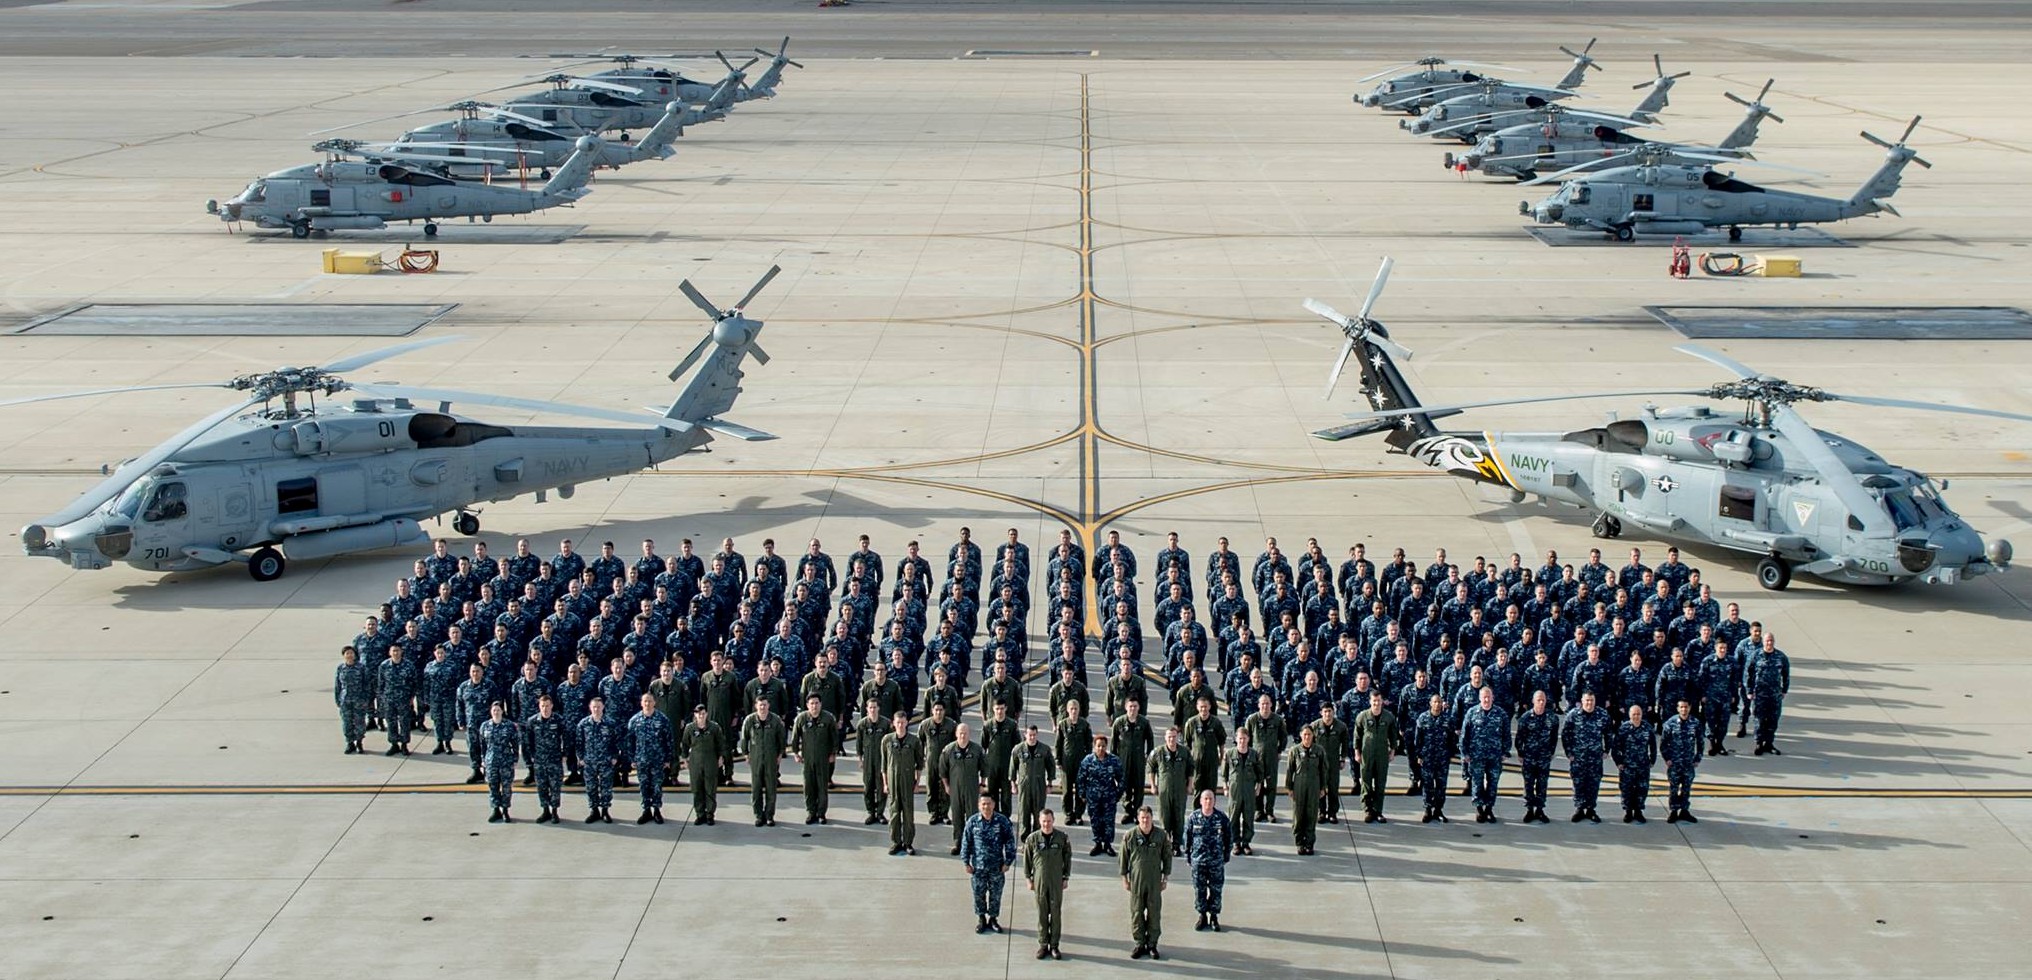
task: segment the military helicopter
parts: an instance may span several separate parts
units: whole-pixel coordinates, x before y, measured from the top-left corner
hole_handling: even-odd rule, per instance
[[[1518,69],[1469,61],[1452,62],[1438,57],[1427,57],[1405,65],[1396,65],[1357,80],[1357,84],[1367,83],[1412,65],[1419,66],[1419,70],[1398,75],[1379,83],[1369,93],[1358,93],[1353,96],[1354,103],[1366,107],[1381,107],[1415,113],[1432,104],[1431,93],[1441,89],[1449,89],[1459,84],[1477,82],[1488,76],[1473,70],[1479,68],[1508,72],[1522,72]]]
[[[1486,79],[1474,85],[1456,87],[1475,90],[1439,93],[1443,98],[1414,118],[1399,119],[1399,128],[1413,134],[1457,139],[1471,144],[1480,129],[1505,113],[1534,112],[1560,100],[1571,98],[1578,94],[1571,91]],[[1475,124],[1463,132],[1460,125],[1469,121]],[[1443,128],[1448,131],[1443,134],[1435,132]]]
[[[1543,90],[1506,84],[1496,89],[1499,94],[1492,99],[1476,93],[1445,99],[1413,120],[1400,120],[1400,127],[1416,134],[1440,138],[1449,138],[1472,144],[1483,134],[1538,121],[1539,114],[1559,104]],[[1651,88],[1650,92],[1627,114],[1628,118],[1608,116],[1620,126],[1656,124],[1657,114],[1669,105],[1669,93],[1677,79],[1691,73],[1665,74],[1660,64],[1655,79],[1633,86],[1637,89]],[[1576,94],[1568,90],[1560,99]]]
[[[1899,215],[1888,201],[1900,187],[1901,174],[1908,162],[1932,167],[1905,144],[1921,119],[1915,117],[1895,144],[1863,131],[1863,138],[1887,149],[1884,163],[1851,197],[1844,199],[1762,188],[1713,169],[1712,162],[1734,162],[1675,150],[1674,155],[1694,158],[1687,163],[1669,163],[1664,149],[1646,146],[1621,156],[1636,163],[1588,174],[1568,182],[1538,205],[1520,201],[1519,212],[1543,224],[1562,224],[1571,228],[1597,228],[1618,241],[1630,241],[1638,234],[1691,235],[1726,226],[1730,241],[1740,241],[1743,226],[1766,225],[1796,228],[1803,224],[1830,222],[1883,212]],[[1535,178],[1525,185],[1549,182],[1616,160],[1614,156]]]
[[[451,512],[459,534],[479,532],[476,504],[534,493],[542,503],[550,490],[569,498],[579,483],[628,474],[702,448],[717,435],[752,441],[775,437],[720,418],[739,395],[744,358],[768,359],[755,341],[764,323],[745,316],[745,307],[780,271],[773,266],[738,303],[725,311],[710,304],[687,279],[679,288],[712,318],[713,328],[667,377],[675,381],[703,356],[704,364],[661,415],[462,391],[349,381],[340,374],[457,338],[432,338],[379,349],[316,367],[291,367],[210,383],[156,385],[74,392],[0,402],[3,406],[122,392],[217,387],[244,393],[244,400],[207,416],[117,470],[61,511],[30,524],[20,532],[26,554],[59,559],[78,569],[101,569],[119,561],[147,570],[174,573],[242,561],[257,582],[282,576],[288,562],[422,543],[428,537],[418,522]],[[580,416],[623,423],[627,428],[496,425],[450,413],[453,402]]]
[[[2008,568],[2013,550],[2007,541],[1984,542],[1945,502],[1928,476],[1892,464],[1850,439],[1812,428],[1792,406],[1799,402],[1840,402],[2031,421],[2031,416],[1955,405],[1834,393],[1761,374],[1713,350],[1690,344],[1675,348],[1733,373],[1735,379],[1705,387],[1512,398],[1441,406],[1422,406],[1395,362],[1409,356],[1369,314],[1392,266],[1386,258],[1360,314],[1350,319],[1311,299],[1304,305],[1339,326],[1347,340],[1328,380],[1328,395],[1351,354],[1359,354],[1362,394],[1373,410],[1348,416],[1357,422],[1315,433],[1327,441],[1380,433],[1390,448],[1437,469],[1511,491],[1513,503],[1532,497],[1593,512],[1596,537],[1616,538],[1627,521],[1661,536],[1761,555],[1756,576],[1765,589],[1784,589],[1796,572],[1851,584],[1887,584],[1910,580],[1947,584]],[[1476,408],[1597,398],[1681,395],[1746,403],[1740,417],[1704,406],[1644,409],[1640,416],[1568,432],[1523,433],[1439,430],[1434,420]]]
[[[663,99],[652,97],[634,85],[597,78],[554,73],[478,93],[483,95],[536,82],[550,83],[550,89],[518,96],[509,106],[513,110],[534,117],[546,125],[563,123],[591,132],[621,131],[625,140],[627,131],[654,125],[663,114]],[[728,63],[729,73],[721,83],[732,82],[737,102],[748,70],[759,58],[738,67]],[[700,99],[710,99],[716,87],[704,91]],[[687,96],[677,101],[691,101]]]
[[[1357,84],[1366,83],[1415,64],[1420,70],[1396,76],[1380,83],[1368,93],[1354,95],[1354,102],[1365,107],[1382,107],[1407,111],[1415,114],[1444,98],[1433,94],[1442,90],[1457,90],[1462,84],[1477,84],[1492,77],[1472,70],[1478,68],[1522,74],[1521,69],[1469,61],[1451,61],[1436,57],[1428,57],[1409,64],[1393,66],[1357,80]],[[1591,38],[1581,52],[1562,46],[1560,50],[1574,59],[1566,74],[1554,87],[1569,90],[1576,88],[1584,81],[1586,70],[1602,70],[1590,53],[1597,40]]]
[[[477,217],[490,222],[495,215],[523,214],[568,205],[590,193],[587,183],[602,152],[600,139],[582,135],[566,163],[542,187],[533,190],[455,178],[430,168],[489,166],[487,162],[469,157],[372,150],[361,140],[325,140],[312,147],[327,153],[326,161],[278,171],[252,181],[241,193],[223,203],[208,199],[205,209],[229,224],[250,221],[263,228],[288,228],[296,239],[308,238],[315,232],[345,229],[381,229],[390,221],[424,222],[424,235],[434,237],[443,218]]]
[[[538,169],[543,179],[550,179],[552,168],[561,166],[575,149],[577,136],[586,135],[571,127],[539,127],[509,116],[498,118],[468,118],[447,120],[408,131],[394,142],[376,147],[400,152],[417,151],[463,156],[478,154],[521,170]],[[637,142],[600,142],[595,166],[616,169],[627,163],[668,158],[675,154],[672,144],[686,126],[726,118],[725,106],[695,106],[673,101],[666,104],[664,116]],[[732,83],[723,83],[720,90],[731,94]]]
[[[665,98],[674,96],[697,100],[714,87],[710,84],[686,77],[680,69],[653,62],[683,57],[679,55],[643,55],[607,52],[584,54],[552,54],[558,58],[579,58],[616,63],[621,67],[593,73],[594,79],[635,88],[652,97]],[[803,69],[803,65],[787,57],[787,48],[791,38],[785,36],[777,52],[753,49],[756,54],[769,59],[769,64],[753,84],[737,88],[736,101],[774,97],[785,66]],[[745,67],[737,71],[723,53],[715,52],[716,57],[732,71],[745,78]]]
[[[1539,124],[1513,126],[1482,136],[1470,151],[1458,157],[1449,152],[1444,158],[1444,166],[1451,170],[1458,161],[1489,176],[1511,176],[1521,181],[1535,178],[1540,170],[1576,173],[1615,165],[1615,159],[1639,147],[1654,146],[1668,150],[1666,162],[1689,162],[1691,158],[1676,155],[1678,150],[1739,159],[1751,158],[1747,150],[1760,135],[1759,125],[1765,116],[1784,122],[1760,102],[1743,103],[1751,107],[1735,128],[1713,147],[1639,138],[1619,127],[1621,120],[1590,118],[1590,114],[1563,112],[1558,104],[1546,107],[1547,118]]]

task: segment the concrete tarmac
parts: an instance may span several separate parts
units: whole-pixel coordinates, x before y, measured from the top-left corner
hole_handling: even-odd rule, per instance
[[[495,547],[681,539],[797,554],[813,535],[842,556],[862,532],[892,561],[913,538],[940,555],[965,524],[986,544],[1013,526],[1040,551],[1064,527],[1089,542],[1116,528],[1147,562],[1175,529],[1200,568],[1216,534],[1253,556],[1264,538],[1430,554],[1582,558],[1595,541],[1573,515],[1510,504],[1362,441],[1325,444],[1308,435],[1358,408],[1350,385],[1321,397],[1339,332],[1299,307],[1309,295],[1352,310],[1386,254],[1397,269],[1375,312],[1416,356],[1406,373],[1428,401],[1714,382],[1644,306],[2029,306],[2025,4],[1876,4],[1243,5],[861,4],[845,9],[605,3],[563,14],[539,5],[111,2],[0,5],[0,400],[85,387],[206,380],[373,349],[388,337],[6,334],[38,317],[87,303],[458,304],[417,335],[464,339],[376,366],[374,378],[622,407],[668,398],[664,374],[707,328],[676,284],[734,296],[773,262],[786,271],[755,303],[772,363],[751,366],[732,419],[778,434],[551,499],[489,506],[481,536]],[[742,790],[722,792],[719,826],[692,826],[685,790],[668,793],[667,826],[635,827],[633,794],[617,792],[614,825],[585,826],[583,797],[567,793],[563,826],[534,826],[534,792],[517,787],[516,825],[489,825],[461,758],[344,756],[330,691],[335,654],[415,556],[393,553],[294,563],[282,581],[257,585],[236,568],[181,575],[81,571],[0,549],[0,977],[760,976],[818,969],[914,976],[1137,973],[1112,864],[1077,850],[1063,964],[1038,962],[1020,874],[1005,899],[1006,936],[974,936],[965,876],[920,817],[917,858],[886,858],[887,829],[860,824],[857,768],[843,761],[829,827],[807,827],[793,788],[774,828],[751,827]],[[1316,858],[1296,857],[1286,824],[1258,825],[1258,854],[1231,863],[1223,934],[1193,932],[1189,872],[1166,894],[1165,971],[1202,976],[1592,976],[1675,969],[1715,977],[2028,976],[2018,925],[2032,898],[2032,757],[2019,638],[2032,614],[2023,570],[1948,588],[1758,590],[1749,557],[1690,548],[1718,595],[1776,630],[1795,667],[1778,758],[1737,754],[1702,766],[1698,826],[1666,826],[1660,784],[1647,826],[1570,824],[1557,776],[1550,827],[1522,826],[1511,773],[1498,826],[1420,826],[1413,800],[1390,797],[1391,826],[1324,826]],[[1845,196],[1882,157],[1856,130],[1892,137],[1917,113],[1922,156],[1889,216],[1830,228],[1853,248],[1802,249],[1806,278],[1671,281],[1662,248],[1548,248],[1521,229],[1515,203],[1537,190],[1441,170],[1443,150],[1348,102],[1357,77],[1425,52],[1499,61],[1557,79],[1557,47],[1601,36],[1587,89],[1605,110],[1627,110],[1656,50],[1678,71],[1667,135],[1714,140],[1766,78],[1777,77],[1759,156],[1824,174],[1744,177]],[[446,240],[437,275],[324,276],[315,243],[225,230],[201,205],[311,155],[305,132],[457,99],[547,67],[512,55],[623,45],[683,51],[771,46],[787,32],[798,60],[777,97],[686,133],[673,159],[602,174],[573,210],[474,227],[527,232]],[[222,404],[215,393],[172,391],[0,408],[0,526],[13,529],[62,505],[117,464]],[[1838,390],[2032,411],[2023,342],[1836,340],[1710,342],[1758,369]],[[2032,468],[2024,425],[1821,405],[1811,419],[1951,484],[1946,496],[1984,535],[2027,539]],[[1462,423],[1515,431],[1578,428],[1635,403],[1492,409]],[[1634,534],[1603,546],[1610,562],[1666,543]],[[1096,56],[966,56],[979,50],[1097,50]]]

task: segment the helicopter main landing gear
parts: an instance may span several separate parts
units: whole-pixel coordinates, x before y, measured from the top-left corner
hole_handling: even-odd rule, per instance
[[[1732,226],[1728,229],[1727,236],[1728,241],[1732,243],[1739,243],[1742,239],[1743,231],[1741,227],[1736,226]]]
[[[437,236],[440,227],[434,222],[427,222],[424,227],[425,236],[433,238]]]
[[[266,582],[275,580],[281,577],[286,569],[286,560],[278,550],[271,546],[264,546],[251,555],[248,564],[249,575],[257,582]]]
[[[300,240],[309,238],[312,230],[311,225],[308,219],[299,219],[290,223],[290,230],[292,237]]]
[[[1759,585],[1767,590],[1782,591],[1789,585],[1792,575],[1791,564],[1774,555],[1767,556],[1760,560],[1756,568],[1757,577]]]
[[[1610,231],[1610,235],[1615,241],[1625,243],[1633,241],[1635,237],[1634,227],[1628,223],[1615,225]]]
[[[1605,539],[1613,539],[1620,536],[1622,529],[1622,525],[1619,519],[1605,513],[1597,516],[1591,527],[1591,532],[1595,537]]]
[[[478,515],[467,511],[461,511],[454,518],[453,527],[456,532],[465,536],[470,536],[478,534],[481,527]]]

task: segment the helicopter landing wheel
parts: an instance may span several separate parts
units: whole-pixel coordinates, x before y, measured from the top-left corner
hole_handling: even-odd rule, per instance
[[[1775,556],[1767,556],[1759,561],[1756,569],[1758,582],[1761,587],[1773,591],[1781,591],[1787,588],[1791,580],[1792,572],[1790,564]]]
[[[461,512],[454,518],[453,527],[456,532],[462,535],[469,536],[479,533],[480,529],[480,521],[476,514],[469,512]]]
[[[290,223],[290,229],[292,237],[300,240],[309,238],[312,230],[308,220],[299,220]]]
[[[424,232],[427,237],[436,237],[439,230],[438,225],[434,222],[427,222],[424,227]]]
[[[1633,226],[1629,224],[1619,224],[1612,229],[1611,234],[1615,241],[1627,243],[1634,240],[1635,234]]]
[[[539,175],[540,179],[547,181],[552,180],[552,171],[547,167],[540,170]]]
[[[250,575],[255,581],[264,582],[276,580],[282,576],[286,568],[286,560],[280,552],[271,546],[264,546],[256,551],[250,558],[248,566]]]
[[[1727,236],[1729,242],[1736,243],[1741,241],[1743,232],[1741,228],[1733,226],[1728,229]]]
[[[1446,152],[1443,156],[1443,169],[1452,170],[1455,165],[1455,155],[1451,152]]]
[[[1622,528],[1620,520],[1607,514],[1599,514],[1591,526],[1591,531],[1595,537],[1605,539],[1619,538]]]

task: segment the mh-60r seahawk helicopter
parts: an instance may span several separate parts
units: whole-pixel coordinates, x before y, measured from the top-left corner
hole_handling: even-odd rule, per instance
[[[1910,580],[1948,584],[2008,568],[2013,552],[2001,538],[1988,544],[1941,498],[1929,477],[1886,461],[1852,440],[1813,428],[1791,407],[1798,402],[1841,402],[2032,421],[2032,416],[1963,406],[1843,394],[1795,384],[1757,372],[1717,352],[1690,343],[1675,349],[1722,367],[1736,379],[1706,387],[1513,398],[1440,406],[1422,406],[1393,360],[1410,357],[1369,314],[1392,266],[1387,258],[1358,316],[1350,319],[1311,299],[1305,306],[1340,326],[1347,340],[1328,382],[1328,395],[1350,355],[1360,353],[1361,391],[1373,411],[1351,415],[1358,422],[1314,433],[1327,441],[1380,433],[1392,450],[1464,478],[1509,489],[1516,503],[1530,497],[1593,512],[1596,537],[1616,538],[1627,521],[1664,537],[1758,554],[1758,582],[1767,589],[1784,589],[1796,571],[1850,584],[1889,584]],[[1441,431],[1434,420],[1474,408],[1610,397],[1685,395],[1747,403],[1741,416],[1719,413],[1707,406],[1660,409],[1647,406],[1640,417],[1566,432]]]
[[[1740,241],[1742,227],[1761,225],[1790,228],[1884,213],[1899,215],[1889,200],[1901,186],[1901,174],[1908,163],[1933,166],[1905,144],[1920,121],[1916,116],[1896,144],[1864,131],[1862,137],[1888,150],[1878,170],[1847,199],[1763,188],[1716,170],[1698,154],[1646,145],[1627,155],[1637,163],[1577,176],[1537,205],[1522,201],[1518,211],[1539,223],[1598,229],[1618,241],[1631,241],[1638,235],[1691,235],[1726,227],[1730,241]],[[1558,180],[1610,162],[1600,159],[1532,179],[1526,185]],[[1712,162],[1737,162],[1709,157]]]
[[[419,544],[428,538],[419,521],[452,512],[459,534],[479,532],[474,504],[535,493],[540,503],[551,489],[568,498],[579,483],[625,475],[702,448],[717,434],[750,441],[775,437],[722,419],[739,394],[743,359],[769,360],[755,341],[764,323],[745,316],[744,308],[779,271],[775,266],[732,308],[720,311],[685,280],[679,288],[713,319],[713,328],[668,376],[674,382],[704,356],[703,365],[664,412],[614,410],[470,392],[344,380],[339,374],[455,338],[435,338],[372,351],[316,367],[288,368],[212,383],[156,385],[66,393],[0,402],[0,406],[129,391],[220,387],[247,393],[244,401],[213,413],[118,469],[63,510],[22,528],[25,553],[59,559],[78,569],[104,569],[117,560],[150,571],[178,572],[242,561],[257,582],[281,577],[287,561]],[[624,422],[627,428],[496,425],[450,414],[453,401]],[[353,401],[338,407],[328,398],[344,393]]]
[[[335,229],[383,229],[391,221],[423,222],[426,237],[436,236],[439,220],[455,217],[480,218],[528,213],[569,205],[591,192],[586,185],[600,156],[600,140],[591,136],[580,136],[570,157],[544,185],[534,190],[454,178],[426,168],[493,166],[475,158],[366,149],[368,143],[352,140],[327,140],[313,146],[329,155],[324,162],[282,170],[254,180],[241,193],[223,203],[208,200],[206,210],[228,224],[250,221],[263,228],[288,228],[296,239]],[[349,159],[359,153],[366,159]]]

